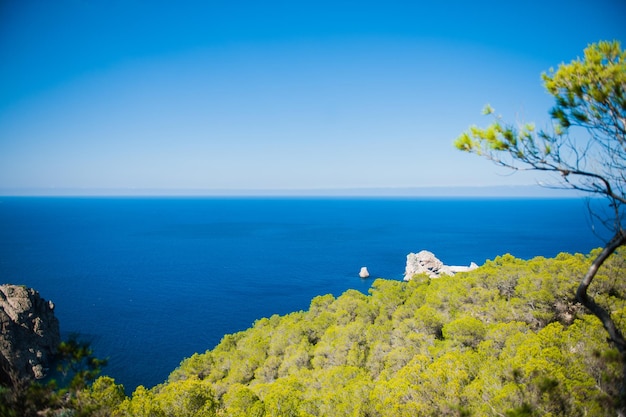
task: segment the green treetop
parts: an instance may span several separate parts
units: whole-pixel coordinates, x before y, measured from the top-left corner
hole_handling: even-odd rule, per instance
[[[594,43],[584,50],[584,56],[542,75],[545,88],[555,99],[555,106],[549,111],[554,123],[550,130],[537,130],[533,124],[515,125],[506,123],[487,106],[484,113],[494,117],[494,121],[485,128],[473,126],[457,138],[455,145],[458,149],[485,157],[499,165],[515,170],[527,170],[542,171],[556,174],[559,187],[579,190],[589,195],[602,197],[608,201],[608,211],[592,211],[592,215],[606,226],[614,235],[593,261],[580,283],[576,298],[601,320],[612,342],[622,354],[626,356],[626,341],[609,310],[597,303],[588,290],[601,265],[621,246],[626,245],[626,231],[624,227],[626,196],[626,53],[622,50],[618,41]]]

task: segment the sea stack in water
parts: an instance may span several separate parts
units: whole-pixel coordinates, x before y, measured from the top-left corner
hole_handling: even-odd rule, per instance
[[[451,276],[458,272],[466,272],[477,268],[478,266],[472,262],[469,267],[463,266],[449,266],[445,265],[431,252],[423,250],[418,253],[410,253],[407,257],[406,266],[404,276],[404,280],[407,281],[411,280],[414,275],[425,274],[432,278],[437,278],[445,275],[447,276]]]
[[[43,378],[60,342],[59,323],[53,312],[54,304],[41,298],[38,292],[32,289],[22,286],[3,284],[0,288],[0,358],[0,379],[9,381],[12,375],[20,378],[39,379]]]
[[[359,276],[362,278],[368,278],[370,275],[368,271],[367,267],[362,267],[359,273]]]

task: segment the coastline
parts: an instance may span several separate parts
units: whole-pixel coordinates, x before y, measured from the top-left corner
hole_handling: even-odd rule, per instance
[[[161,383],[183,358],[217,345],[223,335],[246,329],[259,318],[306,309],[315,296],[327,294],[339,295],[351,288],[366,294],[377,277],[401,281],[407,253],[426,247],[451,266],[483,261],[508,252],[524,260],[538,255],[553,256],[560,252],[587,252],[597,246],[587,226],[584,201],[562,199],[379,198],[32,198],[0,198],[0,252],[5,255],[0,274],[36,289],[53,301],[64,331],[88,335],[99,357],[111,357],[106,372],[131,389],[138,384],[151,385]],[[372,278],[361,280],[355,273],[366,264]],[[93,334],[93,323],[101,323],[97,334]],[[111,321],[112,313],[125,319]],[[206,318],[211,317],[211,327],[207,327]]]

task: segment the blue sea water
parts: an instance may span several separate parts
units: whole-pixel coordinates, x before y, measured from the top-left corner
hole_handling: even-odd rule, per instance
[[[366,292],[376,276],[401,281],[407,254],[424,249],[434,252],[444,263],[454,265],[480,264],[506,252],[525,259],[540,256],[551,257],[562,251],[586,253],[604,243],[592,233],[586,203],[580,199],[328,198],[67,198],[1,197],[0,202],[0,283],[23,284],[37,289],[44,298],[54,301],[64,335],[76,331],[91,341],[98,356],[110,358],[105,372],[132,392],[137,385],[150,387],[162,382],[184,357],[213,348],[225,334],[247,329],[256,319],[306,309],[314,296],[331,293],[337,296],[349,288]],[[362,280],[357,275],[362,266],[367,266],[373,278]]]

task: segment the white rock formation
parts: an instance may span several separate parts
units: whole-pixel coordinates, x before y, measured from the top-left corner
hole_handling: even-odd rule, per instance
[[[467,272],[475,269],[479,267],[478,266],[477,264],[473,262],[468,266],[449,266],[450,270],[454,273],[463,272]]]
[[[404,280],[407,281],[411,280],[414,275],[425,274],[432,278],[437,278],[446,275],[451,276],[459,272],[466,272],[477,268],[479,266],[472,262],[470,266],[449,266],[445,265],[431,252],[423,250],[418,253],[410,253],[407,257],[406,266],[404,276]]]
[[[367,267],[363,267],[360,269],[359,276],[362,278],[368,278],[370,275],[368,271]]]

